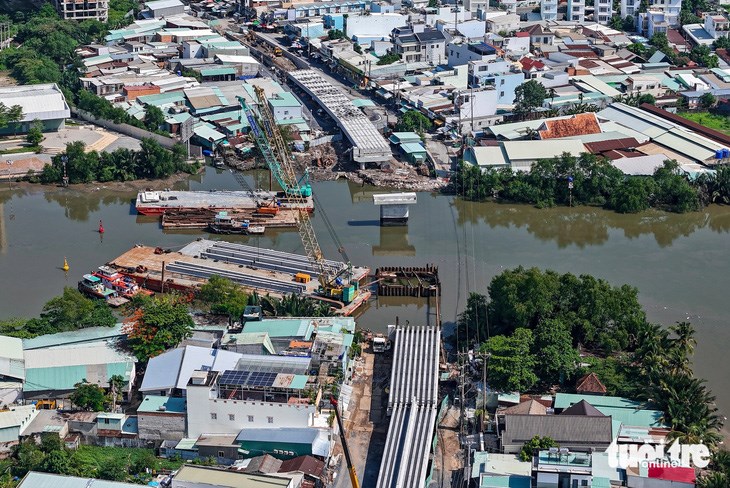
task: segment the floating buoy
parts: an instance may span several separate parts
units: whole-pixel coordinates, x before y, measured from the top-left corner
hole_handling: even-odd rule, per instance
[[[105,232],[102,221],[100,219],[98,230],[99,233],[102,234]]]
[[[64,263],[62,269],[67,272],[68,271],[70,270],[70,267],[68,263],[66,258],[64,256]]]

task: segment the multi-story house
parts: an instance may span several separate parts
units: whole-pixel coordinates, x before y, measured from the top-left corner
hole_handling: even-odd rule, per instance
[[[515,93],[515,88],[525,81],[523,72],[516,66],[503,60],[493,62],[485,61],[471,61],[468,65],[468,85],[471,87],[480,87],[489,86],[494,87],[497,94],[496,104],[500,105],[510,105],[514,103]]]
[[[639,12],[640,8],[641,0],[621,0],[621,17],[624,18],[628,16],[634,17],[638,16],[637,31],[649,37],[653,36],[656,33],[666,33],[668,29],[679,25],[679,17],[681,9],[682,0],[649,0],[648,5],[648,9],[643,12]]]
[[[540,7],[541,19],[545,21],[553,21],[558,20],[558,0],[541,0]]]
[[[109,8],[107,0],[88,0],[84,1],[72,0],[55,0],[55,6],[61,18],[69,20],[96,20],[104,22],[108,19],[108,12]]]
[[[594,20],[598,23],[606,25],[610,22],[612,15],[613,11],[612,6],[612,0],[595,0],[594,5]]]
[[[569,21],[583,23],[585,18],[585,0],[568,0],[567,4],[567,8],[566,19]]]
[[[443,32],[433,29],[425,29],[414,33],[412,29],[404,28],[398,28],[393,30],[392,35],[396,53],[400,55],[402,60],[407,63],[424,62],[436,65],[443,64],[446,60],[446,38]]]

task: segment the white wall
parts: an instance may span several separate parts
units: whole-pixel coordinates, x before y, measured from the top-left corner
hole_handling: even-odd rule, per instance
[[[371,38],[375,36],[379,37],[383,40],[389,39],[391,31],[395,28],[406,25],[408,19],[405,15],[386,13],[382,14],[378,13],[373,13],[369,15],[350,15],[346,20],[346,35],[351,38],[355,36]]]
[[[497,90],[489,90],[473,91],[467,90],[462,92],[459,97],[461,103],[459,106],[462,120],[469,119],[473,116],[475,118],[490,116],[496,114],[497,108],[498,93]]]
[[[506,37],[504,41],[502,48],[507,52],[520,55],[521,54],[527,54],[530,50],[530,37]]]
[[[244,428],[309,427],[316,408],[312,405],[291,405],[280,403],[211,399],[209,395],[209,387],[189,385],[187,390],[188,396],[188,430],[187,437],[195,438],[202,434],[237,434]],[[268,417],[273,417],[273,423],[268,423]],[[253,421],[249,421],[249,416],[253,416]],[[215,419],[211,418],[214,413]]]
[[[273,115],[277,120],[281,120],[295,118],[302,118],[302,106],[291,106],[289,107],[273,107]]]

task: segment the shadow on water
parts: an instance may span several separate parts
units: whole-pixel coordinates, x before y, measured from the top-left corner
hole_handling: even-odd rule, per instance
[[[669,246],[678,238],[688,236],[694,232],[706,227],[718,233],[730,232],[730,207],[714,205],[697,212],[682,214],[668,213],[654,210],[638,214],[621,214],[591,207],[538,209],[524,205],[468,202],[456,199],[452,202],[457,212],[457,224],[461,226],[467,223],[474,225],[484,223],[493,228],[499,227],[525,229],[532,235],[542,241],[555,241],[560,249],[572,245],[582,248],[605,244],[608,240],[611,229],[623,230],[624,236],[631,239],[646,235],[652,235],[659,246],[663,248]]]
[[[348,226],[357,227],[379,227],[380,225],[380,221],[378,220],[362,220],[358,221],[352,220],[348,220],[348,223],[347,221]]]

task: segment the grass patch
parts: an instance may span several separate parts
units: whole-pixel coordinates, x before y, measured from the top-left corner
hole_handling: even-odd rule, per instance
[[[150,456],[154,456],[154,450],[141,448],[102,447],[96,446],[83,445],[71,454],[71,464],[76,467],[78,471],[90,476],[94,476],[94,473],[98,473],[103,467],[116,462],[123,462],[128,467],[150,458]],[[182,461],[158,458],[155,458],[155,465],[150,467],[156,471],[163,470],[176,470],[182,465]]]
[[[23,147],[14,148],[12,149],[0,150],[0,155],[16,154],[23,153],[31,152],[36,153],[38,152],[38,146],[25,146]]]
[[[682,117],[714,130],[730,135],[730,117],[714,114],[707,112],[682,112],[677,114]]]

